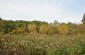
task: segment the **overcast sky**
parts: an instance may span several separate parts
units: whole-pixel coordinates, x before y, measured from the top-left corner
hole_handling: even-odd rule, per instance
[[[54,20],[58,20],[60,22],[68,22],[79,23],[81,21],[82,17],[85,12],[85,0],[0,0],[0,17],[4,19],[11,20],[26,20],[30,21],[33,20],[37,20],[49,22],[53,22]]]

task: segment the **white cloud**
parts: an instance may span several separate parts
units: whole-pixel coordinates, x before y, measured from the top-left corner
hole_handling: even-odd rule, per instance
[[[65,2],[65,0],[60,0],[61,1],[57,0],[0,0],[0,13],[1,17],[3,17],[5,19],[10,19],[14,20],[18,19],[23,20],[43,20],[41,21],[45,20],[43,21],[53,22],[54,20],[58,20],[62,22],[68,22],[66,21],[76,22],[76,18],[79,18],[77,17],[76,17],[72,14],[66,11],[64,8],[63,4],[65,3],[69,3],[73,3],[73,0],[72,1],[70,0],[66,0],[67,1]],[[71,20],[70,18],[75,18]],[[80,22],[79,20],[78,22]]]

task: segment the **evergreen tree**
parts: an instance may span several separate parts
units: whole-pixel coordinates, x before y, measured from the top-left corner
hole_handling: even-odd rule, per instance
[[[85,24],[85,13],[82,20],[82,23]]]
[[[0,18],[1,21],[3,19],[1,18]]]

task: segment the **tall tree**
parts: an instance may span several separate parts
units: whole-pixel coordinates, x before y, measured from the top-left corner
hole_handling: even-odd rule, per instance
[[[82,23],[85,24],[85,13],[82,20]]]
[[[53,25],[54,26],[58,26],[59,24],[60,23],[56,20],[54,20]]]
[[[16,25],[15,25],[14,21],[5,21],[3,25],[4,33],[6,34],[12,31],[12,30],[16,29]]]
[[[3,19],[1,18],[0,18],[1,21]]]

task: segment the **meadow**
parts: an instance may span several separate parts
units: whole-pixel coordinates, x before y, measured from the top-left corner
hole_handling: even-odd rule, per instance
[[[31,33],[27,34],[22,34],[12,35],[8,34],[4,35],[0,35],[0,55],[85,55],[85,35],[56,35],[58,34],[53,35],[49,35],[36,33]]]
[[[20,20],[18,21],[6,20],[0,19],[0,55],[85,55],[85,14],[82,20],[82,24],[68,23],[60,23],[56,21],[53,22],[55,23],[50,23],[42,21],[24,21]]]
[[[0,55],[85,55],[85,5],[85,0],[0,0]]]

